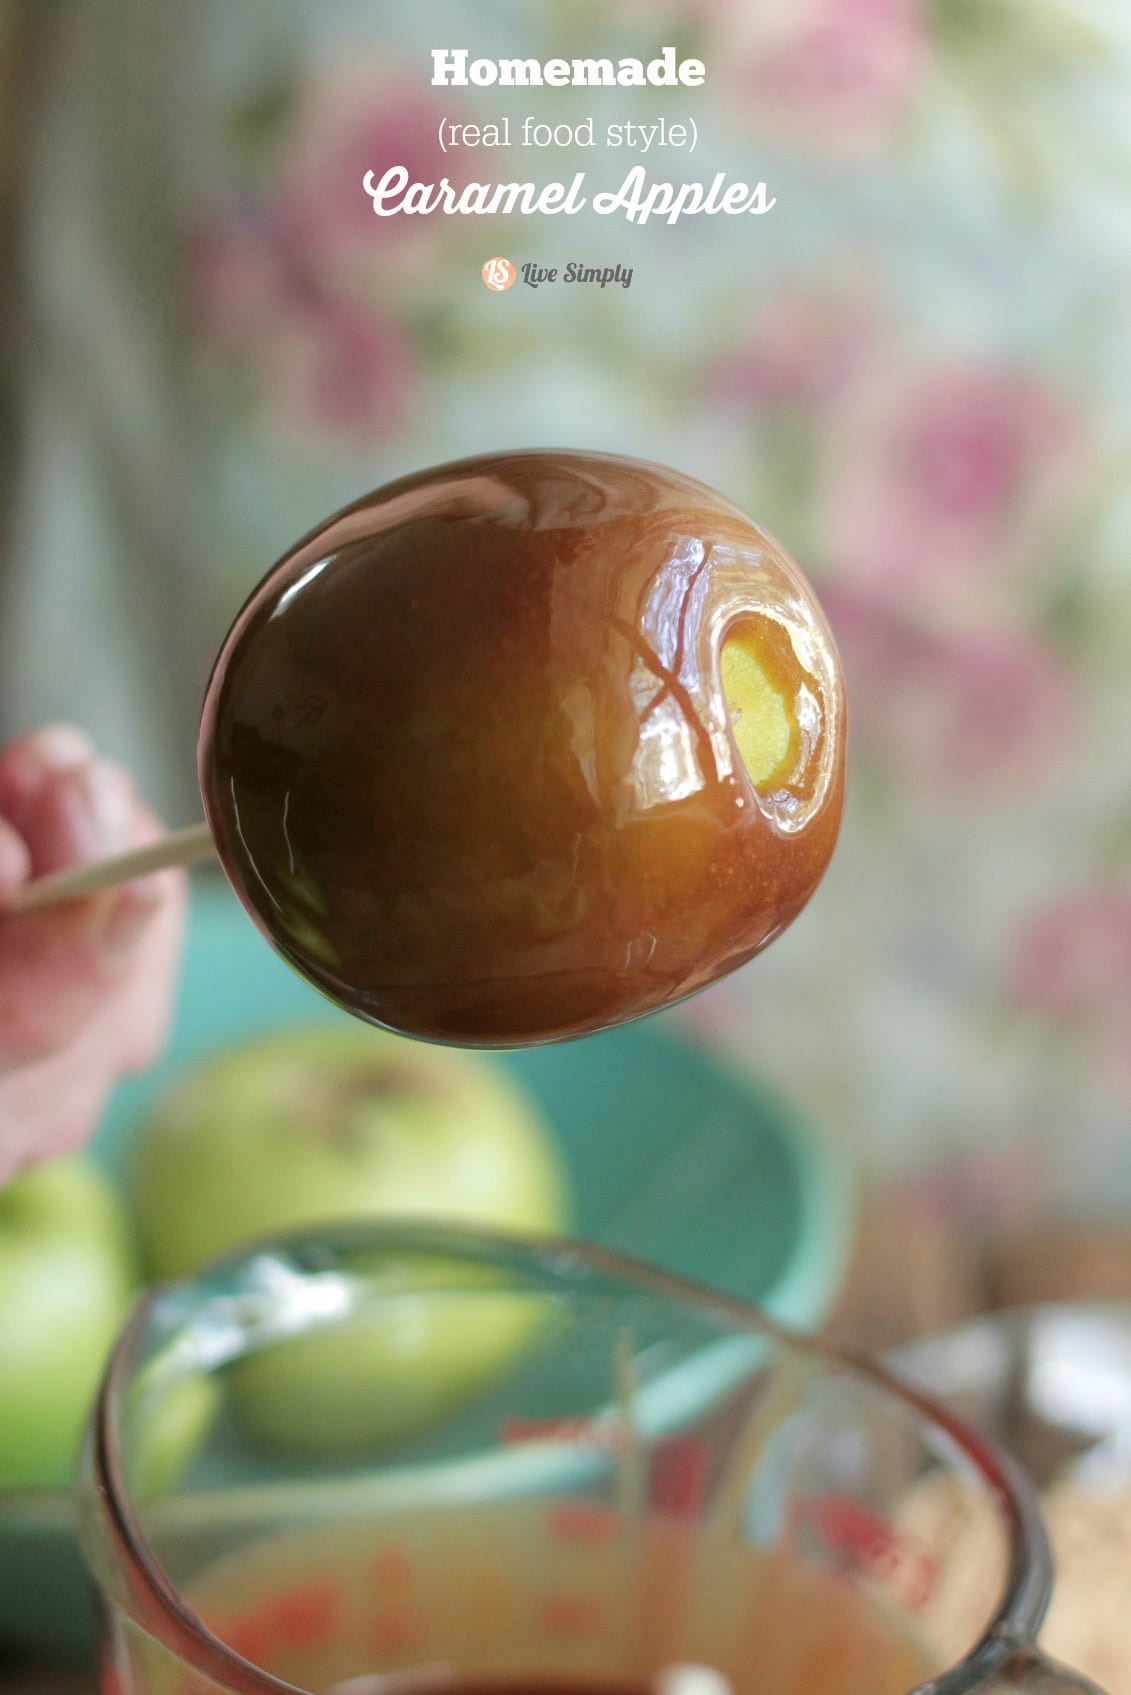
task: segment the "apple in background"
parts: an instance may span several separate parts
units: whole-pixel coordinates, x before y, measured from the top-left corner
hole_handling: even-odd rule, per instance
[[[0,1486],[60,1485],[68,1482],[82,1430],[110,1350],[135,1290],[135,1258],[127,1219],[120,1200],[102,1173],[81,1158],[67,1158],[27,1171],[0,1189]]]
[[[548,1131],[532,1103],[494,1063],[475,1056],[422,1044],[343,1021],[342,1027],[288,1031],[222,1055],[189,1071],[166,1092],[136,1138],[130,1161],[130,1181],[147,1269],[159,1278],[176,1277],[250,1239],[325,1221],[374,1216],[442,1218],[535,1232],[561,1229],[566,1213],[564,1172]]]
[[[557,1232],[567,1223],[567,1188],[561,1160],[533,1105],[492,1061],[422,1044],[343,1021],[342,1027],[291,1031],[226,1054],[189,1072],[169,1090],[138,1134],[131,1160],[132,1189],[149,1271],[161,1277],[177,1276],[250,1239],[316,1224],[366,1217],[445,1219],[522,1232]],[[511,1357],[537,1321],[533,1301],[468,1290],[426,1303],[395,1294],[377,1310],[266,1347],[233,1373],[233,1396],[251,1431],[273,1444],[314,1453],[350,1452],[419,1427],[447,1411]]]
[[[147,1503],[168,1496],[178,1489],[186,1471],[205,1445],[223,1400],[220,1386],[204,1362],[182,1358],[172,1361],[159,1353],[148,1361],[131,1384],[128,1405],[130,1438],[123,1448],[129,1492],[136,1503]]]

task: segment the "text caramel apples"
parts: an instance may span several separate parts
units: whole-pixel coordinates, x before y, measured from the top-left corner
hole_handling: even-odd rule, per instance
[[[262,931],[297,969],[350,1011],[394,1030],[455,1044],[515,1046],[591,1032],[664,1006],[750,959],[794,918],[814,891],[833,851],[842,806],[844,715],[840,670],[826,623],[802,573],[775,543],[720,495],[681,474],[629,459],[568,451],[507,453],[457,462],[389,484],[331,519],[275,567],[249,599],[222,649],[207,692],[198,755],[205,811],[228,877]]]

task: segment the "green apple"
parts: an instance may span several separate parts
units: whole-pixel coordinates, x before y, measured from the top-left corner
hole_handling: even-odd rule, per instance
[[[125,1209],[108,1180],[92,1165],[74,1156],[32,1169],[0,1188],[0,1486],[66,1484],[69,1480],[81,1432],[112,1343],[135,1290],[134,1254]]]
[[[223,1391],[205,1351],[184,1344],[184,1337],[176,1332],[154,1349],[147,1348],[145,1356],[128,1381],[117,1413],[124,1478],[135,1505],[148,1504],[179,1492],[186,1473],[204,1449],[223,1404]]]
[[[290,1032],[220,1056],[181,1078],[142,1128],[132,1154],[133,1193],[149,1266],[159,1277],[176,1276],[249,1239],[306,1226],[365,1217],[444,1219],[521,1232],[557,1232],[567,1221],[567,1188],[560,1157],[533,1105],[494,1062],[471,1054],[418,1044],[373,1028],[344,1025]],[[397,1289],[397,1265],[383,1256],[373,1269],[387,1292],[369,1311],[263,1348],[232,1374],[233,1396],[249,1427],[272,1444],[319,1453],[352,1451],[415,1429],[441,1416],[510,1359],[538,1320],[534,1301],[474,1287],[464,1268],[455,1274],[439,1263],[426,1268],[432,1282],[456,1287],[450,1294],[422,1297]]]
[[[390,1283],[374,1302],[339,1322],[272,1344],[243,1360],[233,1378],[234,1401],[249,1431],[272,1447],[315,1456],[345,1458],[427,1431],[493,1381],[552,1316],[546,1296],[493,1291],[469,1278],[466,1266],[446,1266],[439,1257],[425,1267],[415,1258],[407,1271],[413,1291],[396,1290],[397,1278],[392,1267],[369,1268],[354,1261],[354,1269],[393,1271]],[[431,1284],[435,1292],[421,1293],[421,1283]]]

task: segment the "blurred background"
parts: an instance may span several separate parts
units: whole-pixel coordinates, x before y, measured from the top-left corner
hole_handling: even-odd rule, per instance
[[[850,801],[834,868],[804,918],[765,958],[679,1015],[702,1037],[785,1090],[865,1164],[887,1222],[861,1286],[892,1285],[882,1266],[929,1260],[919,1312],[878,1320],[876,1334],[942,1322],[984,1302],[989,1261],[999,1294],[1022,1262],[1039,1285],[1051,1232],[1089,1258],[1085,1282],[1125,1281],[1124,1220],[1131,1220],[1131,532],[1131,119],[1131,13],[1120,0],[693,0],[680,4],[418,0],[411,8],[308,0],[6,0],[2,18],[2,549],[0,553],[0,737],[61,717],[86,724],[174,825],[193,820],[195,719],[212,657],[244,595],[293,539],[359,492],[418,466],[496,447],[573,444],[666,461],[719,486],[777,534],[819,585],[847,667],[852,715]],[[645,160],[658,177],[764,179],[778,203],[769,215],[633,227],[620,219],[374,218],[361,175],[403,162],[412,177],[619,181],[636,157],[601,149],[438,153],[437,121],[524,115],[555,121],[696,118],[698,151]],[[433,90],[429,49],[467,45],[475,56],[651,55],[670,41],[708,66],[703,90]],[[479,265],[496,253],[523,262],[633,265],[632,288],[486,291]]]

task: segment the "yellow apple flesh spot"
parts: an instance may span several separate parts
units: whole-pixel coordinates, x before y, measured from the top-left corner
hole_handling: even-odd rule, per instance
[[[726,639],[721,650],[721,679],[724,696],[731,719],[733,737],[751,783],[760,787],[773,780],[788,765],[796,724],[786,697],[772,681],[756,655],[751,636],[740,634]]]

